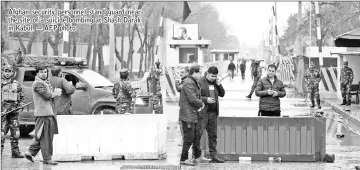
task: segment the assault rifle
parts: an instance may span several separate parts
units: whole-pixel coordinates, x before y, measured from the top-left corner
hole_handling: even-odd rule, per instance
[[[33,102],[29,102],[29,103],[23,105],[9,111],[7,111],[7,110],[1,113],[1,117],[6,116],[6,115],[11,113],[15,111],[17,111],[31,104]]]

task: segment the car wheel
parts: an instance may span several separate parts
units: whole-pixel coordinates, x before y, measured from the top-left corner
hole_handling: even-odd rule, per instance
[[[113,109],[107,108],[101,109],[102,108],[98,109],[97,109],[94,114],[95,115],[105,114],[103,115],[107,114],[119,114]]]
[[[22,137],[26,137],[29,136],[29,132],[30,133],[35,129],[35,125],[24,125],[19,127],[20,132],[20,136]]]

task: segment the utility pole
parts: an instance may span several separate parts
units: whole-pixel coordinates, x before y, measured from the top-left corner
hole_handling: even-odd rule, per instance
[[[300,32],[300,27],[302,19],[302,3],[300,0],[298,3],[298,11],[297,28],[297,33],[295,46],[296,50],[295,54],[298,55],[303,55],[302,44],[302,42]]]
[[[316,16],[317,20],[316,18],[317,24],[317,38],[319,54],[319,59],[320,67],[324,66],[323,65],[322,49],[322,45],[321,40],[322,42],[321,32],[321,28],[320,24],[321,24],[320,20],[319,7],[319,3],[317,2],[315,2],[315,13],[317,17]]]
[[[63,33],[63,52],[62,56],[64,57],[68,57],[69,55],[70,48],[69,39],[69,32],[64,30]],[[64,11],[68,11],[70,8],[70,3],[68,2],[64,2]],[[66,17],[65,15],[64,17]],[[68,17],[70,17],[69,15]]]
[[[110,63],[109,71],[109,75],[110,79],[116,78],[115,77],[115,63],[114,59],[115,47],[115,40],[114,23],[110,22],[109,23],[109,40],[110,50],[110,54],[109,65]],[[109,9],[112,10],[114,9],[112,0],[111,2],[110,0],[109,5]],[[114,16],[112,15],[110,17],[112,20]]]
[[[309,23],[309,34],[310,40],[309,45],[311,50],[312,42],[312,3],[310,0],[310,8]],[[310,56],[309,58],[309,65],[310,63]]]

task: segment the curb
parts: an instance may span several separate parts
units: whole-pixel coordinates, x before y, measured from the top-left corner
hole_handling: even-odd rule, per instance
[[[326,101],[325,102],[329,104],[334,111],[340,115],[343,116],[344,119],[347,119],[350,126],[354,126],[358,129],[360,129],[360,120],[356,118],[351,115],[351,112],[344,111],[342,107],[337,104],[331,103],[333,102]]]

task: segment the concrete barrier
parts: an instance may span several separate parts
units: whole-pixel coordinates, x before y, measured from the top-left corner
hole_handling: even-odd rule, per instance
[[[167,135],[166,115],[160,114],[152,115],[137,114],[133,115],[85,115],[57,116],[59,130],[59,134],[54,136],[53,145],[54,143],[53,160],[58,161],[80,161],[84,159],[96,160],[129,159],[161,159],[166,158],[166,147],[165,147]],[[41,159],[39,155],[36,159]]]
[[[305,117],[249,117],[218,117],[217,142],[217,150],[219,158],[230,161],[238,161],[240,157],[251,157],[251,160],[267,161],[272,157],[281,157],[281,161],[290,162],[297,162],[301,161],[305,162],[318,161],[322,161],[326,150],[326,136],[325,132],[326,122],[325,118]],[[201,140],[202,150],[206,150],[205,155],[209,155],[207,134],[205,132]]]

